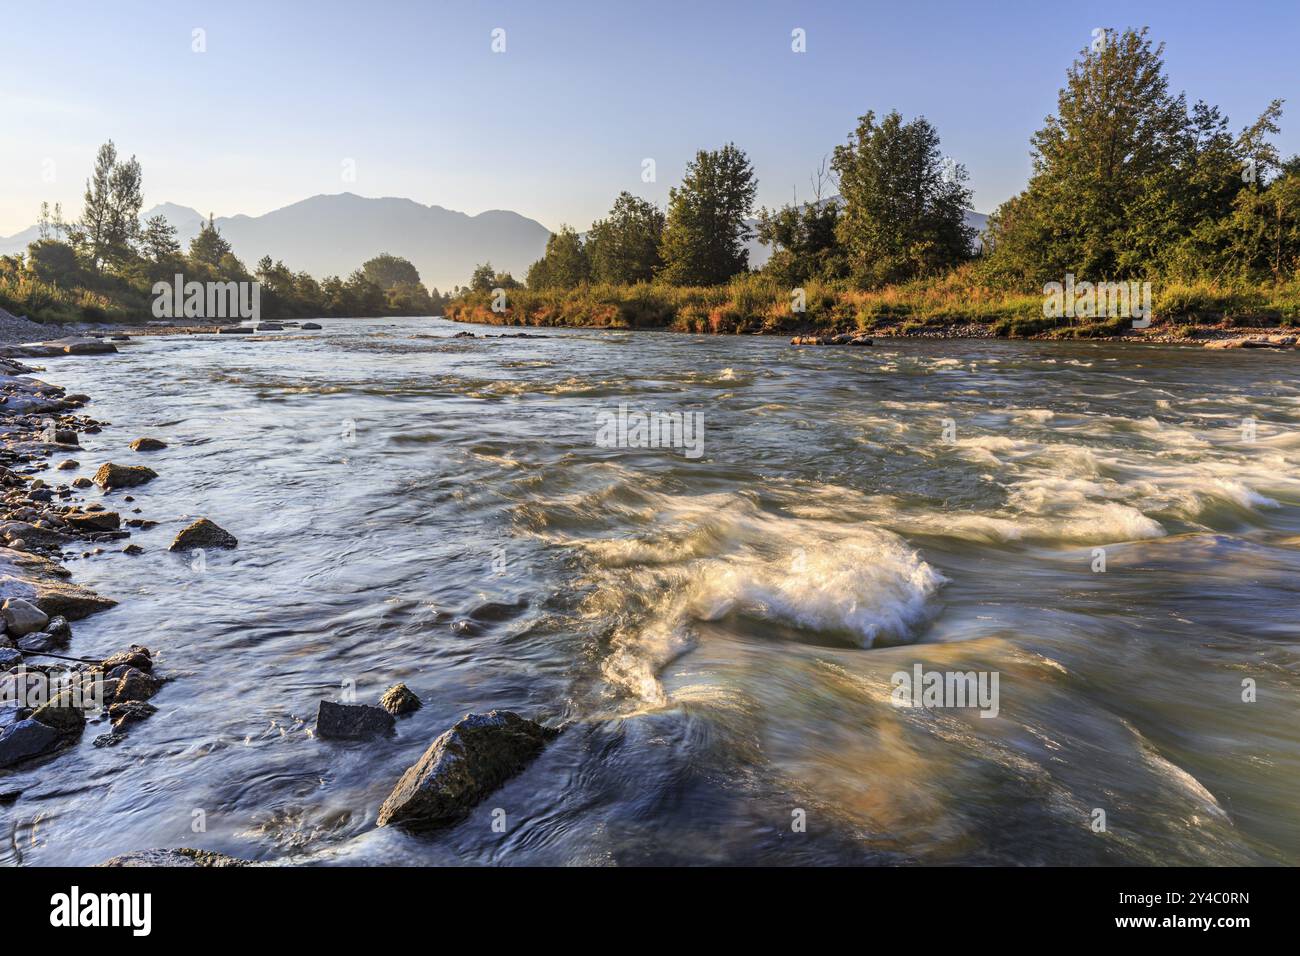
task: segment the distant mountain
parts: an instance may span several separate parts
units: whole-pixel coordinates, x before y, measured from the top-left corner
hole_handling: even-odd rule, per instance
[[[189,243],[199,232],[207,217],[194,209],[167,202],[152,207],[141,214],[141,220],[147,220],[158,214],[162,215],[177,232],[182,248],[188,248]]]
[[[217,217],[214,224],[250,269],[265,255],[284,262],[291,270],[307,272],[320,279],[331,274],[345,277],[367,260],[385,252],[411,260],[426,285],[444,290],[467,283],[476,264],[487,262],[522,279],[529,265],[543,254],[549,230],[536,221],[510,211],[492,210],[472,216],[437,206],[427,206],[402,198],[369,198],[347,193],[332,195],[318,195],[260,216]],[[176,228],[181,245],[186,248],[207,217],[194,209],[165,202],[142,213],[144,219],[160,213]],[[35,226],[14,236],[0,239],[0,255],[21,252],[38,237]]]
[[[536,221],[513,212],[493,210],[473,216],[400,198],[367,198],[347,193],[335,195],[318,195],[258,217],[240,216],[216,219],[216,227],[250,267],[267,254],[296,270],[304,270],[315,276],[346,275],[373,256],[386,252],[411,260],[426,285],[444,290],[467,283],[475,265],[487,261],[521,279],[530,264],[542,255],[550,231]]]
[[[10,255],[25,251],[28,245],[39,238],[39,227],[34,225],[9,237],[0,237],[0,255]]]

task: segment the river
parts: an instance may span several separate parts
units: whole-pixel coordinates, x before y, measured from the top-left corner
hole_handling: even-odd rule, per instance
[[[1104,864],[1300,864],[1300,379],[1295,355],[1099,343],[885,340],[870,348],[793,348],[781,339],[559,329],[542,338],[450,338],[467,327],[433,319],[326,321],[324,331],[265,336],[137,337],[116,356],[49,359],[42,377],[93,397],[86,413],[114,424],[83,439],[82,475],[104,461],[142,462],[126,444],[145,434],[170,444],[147,458],[161,477],[134,492],[140,516],[161,522],[131,537],[146,553],[69,560],[75,578],[122,603],[75,625],[72,653],[92,656],[142,642],[171,680],[153,701],[160,711],[114,748],[93,748],[89,730],[71,753],[0,780],[23,796],[1,809],[0,863],[84,865],[148,847],[194,846],[263,861],[334,864]],[[380,802],[433,738],[465,714],[498,707],[569,727],[540,757],[456,827],[420,838],[373,824]],[[316,702],[351,689],[367,703],[400,679],[424,701],[391,738],[349,745],[313,736]],[[609,447],[597,430],[622,405],[626,412],[679,412],[702,424],[700,447]],[[997,676],[995,706],[898,706],[898,677],[920,671]],[[238,535],[240,548],[197,559],[165,550],[178,529],[204,515]]]

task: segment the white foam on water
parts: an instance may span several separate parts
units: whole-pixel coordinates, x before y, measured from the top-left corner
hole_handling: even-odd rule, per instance
[[[657,676],[666,664],[690,648],[697,638],[696,625],[737,615],[793,628],[831,634],[848,643],[868,648],[884,637],[903,641],[914,635],[933,613],[932,598],[946,580],[897,535],[869,524],[851,521],[788,516],[763,510],[747,497],[732,494],[681,496],[651,494],[658,520],[654,529],[629,539],[570,539],[562,543],[582,548],[588,555],[594,592],[585,606],[589,615],[602,619],[630,615],[616,626],[602,670],[608,681],[646,702],[661,702],[664,695]]]

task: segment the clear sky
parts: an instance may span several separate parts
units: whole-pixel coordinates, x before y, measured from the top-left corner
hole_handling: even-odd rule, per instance
[[[1165,43],[1173,88],[1220,105],[1237,129],[1251,121],[1272,97],[1290,97],[1280,144],[1285,154],[1300,152],[1300,4],[1293,0],[1254,2],[892,2],[743,2],[656,0],[461,2],[361,0],[180,2],[0,0],[4,36],[0,102],[0,236],[31,226],[43,198],[75,214],[96,147],[109,137],[144,164],[146,206],[167,200],[221,215],[259,214],[321,192],[404,197],[474,213],[493,208],[514,209],[554,229],[564,222],[584,229],[623,188],[662,203],[695,150],[733,140],[750,154],[760,181],[759,202],[772,205],[806,193],[809,173],[869,109],[926,115],[941,133],[944,152],[968,166],[978,210],[986,212],[1023,187],[1029,168],[1027,138],[1053,106],[1066,68],[1097,26],[1148,26]],[[791,52],[791,30],[806,30],[807,53]],[[505,53],[491,52],[493,28],[505,29]],[[644,158],[655,159],[657,182],[641,181]],[[194,29],[206,32],[206,53],[192,52]],[[345,160],[354,161],[355,180],[344,179]]]

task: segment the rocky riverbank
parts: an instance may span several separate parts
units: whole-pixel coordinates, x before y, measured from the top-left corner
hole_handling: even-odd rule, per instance
[[[58,474],[80,468],[81,436],[96,434],[109,425],[82,413],[89,398],[33,377],[36,370],[12,358],[0,358],[0,792],[15,800],[22,796],[4,785],[12,769],[34,766],[75,744],[93,727],[96,747],[118,744],[135,722],[149,718],[157,709],[148,701],[163,688],[165,679],[155,671],[152,651],[134,643],[105,659],[80,656],[72,623],[113,607],[117,602],[74,582],[63,562],[115,549],[132,556],[142,550],[128,541],[133,530],[150,526],[128,489],[158,476],[149,466],[104,462],[92,477],[60,482]],[[160,447],[161,442],[140,440],[132,446],[142,450]],[[97,486],[100,500],[87,500]]]

